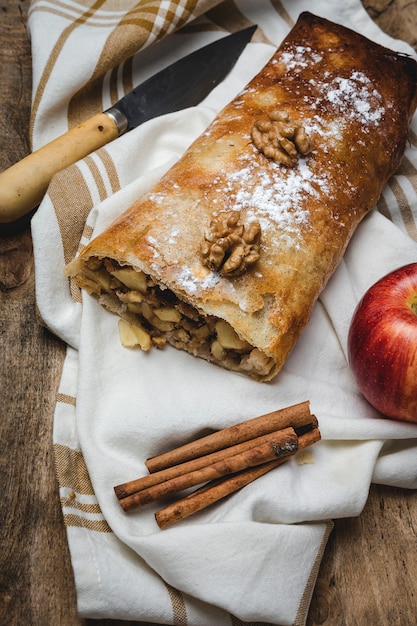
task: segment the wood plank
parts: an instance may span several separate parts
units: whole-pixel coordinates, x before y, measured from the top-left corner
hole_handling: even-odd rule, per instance
[[[306,626],[332,625],[343,626],[412,626],[417,621],[417,500],[415,492],[384,486],[373,485],[365,509],[358,518],[336,520],[321,566]]]
[[[1,228],[0,245],[0,393],[2,408],[0,423],[2,498],[0,512],[0,623],[12,626],[29,625],[75,625],[81,623],[77,615],[75,593],[66,537],[61,514],[51,446],[54,400],[62,366],[64,347],[58,340],[40,326],[36,319],[32,243],[27,220],[22,220],[11,228]],[[26,19],[29,1],[6,0],[1,2],[0,39],[0,169],[5,168],[29,152],[28,131],[31,90],[31,61],[30,46],[26,29]]]

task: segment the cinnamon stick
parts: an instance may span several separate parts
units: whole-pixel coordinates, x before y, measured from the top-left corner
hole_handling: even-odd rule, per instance
[[[284,463],[296,453],[294,453],[288,456],[276,459],[255,467],[251,467],[233,476],[228,476],[216,481],[211,482],[198,489],[194,492],[156,512],[155,516],[158,526],[162,529],[176,522],[184,519],[233,493],[252,482],[257,478],[265,474]],[[320,440],[321,436],[320,432],[318,428],[314,429],[302,435],[298,439],[298,451],[304,449]]]
[[[258,446],[252,447],[240,453],[194,471],[186,473],[133,494],[119,501],[122,507],[126,511],[139,507],[172,494],[223,476],[239,472],[249,467],[253,467],[295,452],[298,448],[298,438],[293,428],[287,428],[280,431],[274,439]]]
[[[304,426],[311,422],[310,404],[308,400],[301,403],[272,412],[223,429],[170,451],[147,459],[145,465],[151,473],[191,460],[268,433],[289,427],[295,428]]]
[[[115,486],[114,490],[118,499],[122,499],[127,497],[142,490],[184,474],[194,471],[245,451],[252,447],[257,446],[272,440],[279,435],[279,431],[275,431],[243,442],[191,460],[147,475],[131,481]],[[311,414],[310,419],[309,428],[318,427],[317,418]],[[307,427],[301,426],[300,430]]]

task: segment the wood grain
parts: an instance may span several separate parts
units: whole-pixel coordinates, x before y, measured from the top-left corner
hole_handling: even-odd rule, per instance
[[[0,466],[3,491],[0,513],[0,623],[12,626],[30,625],[37,626],[137,626],[139,622],[112,620],[82,620],[77,616],[75,591],[52,458],[52,421],[55,397],[65,353],[65,346],[38,323],[35,309],[33,255],[28,218],[10,227],[0,227],[0,346],[2,415],[0,422]],[[365,509],[358,518],[337,520],[323,559],[306,626],[411,626],[417,622],[417,500],[414,492],[373,485]],[[28,133],[31,87],[31,57],[26,22],[29,0],[0,0],[0,137],[0,171],[29,153]],[[381,27],[395,37],[406,39],[417,48],[417,3],[404,0],[364,0],[364,6]]]

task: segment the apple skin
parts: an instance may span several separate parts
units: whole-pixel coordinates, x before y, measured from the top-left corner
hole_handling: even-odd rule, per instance
[[[417,263],[411,263],[395,270],[383,277],[370,287],[357,306],[351,321],[348,337],[348,360],[354,378],[360,390],[369,403],[386,417],[404,421],[417,423]]]

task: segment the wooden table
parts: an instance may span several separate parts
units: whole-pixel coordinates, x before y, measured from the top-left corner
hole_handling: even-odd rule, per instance
[[[82,620],[77,616],[74,586],[65,532],[60,507],[52,453],[52,420],[55,398],[65,351],[63,344],[37,323],[35,307],[33,255],[28,219],[5,228],[1,226],[0,247],[0,319],[1,407],[0,430],[2,495],[0,509],[0,623],[9,625],[48,626],[112,626],[130,623],[111,620]],[[308,626],[414,626],[417,622],[417,493],[386,487],[372,486],[365,510],[358,518],[337,520],[323,559],[307,622]],[[0,169],[6,168],[28,152],[28,127],[31,87],[31,62],[30,47],[25,26],[29,0],[1,0],[0,41]],[[370,14],[389,34],[408,40],[417,50],[417,3],[406,0],[363,0]]]

